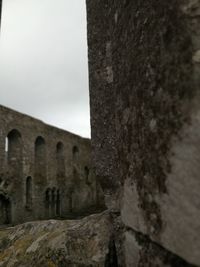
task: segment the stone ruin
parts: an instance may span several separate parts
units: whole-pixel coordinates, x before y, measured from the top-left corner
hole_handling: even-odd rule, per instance
[[[80,254],[80,244],[84,244],[83,238],[74,247],[76,252],[75,256],[66,249],[61,264],[58,259],[47,257],[54,266],[67,266],[68,262],[74,266],[117,267],[200,267],[200,103],[200,0],[170,0],[166,1],[150,0],[86,0],[87,6],[89,61],[91,113],[92,143],[92,156],[95,167],[95,171],[103,189],[107,208],[110,215],[104,214],[86,219],[78,223],[80,235],[84,236],[82,230],[87,232],[88,242]],[[102,232],[97,241],[91,229],[94,224],[97,233]],[[95,252],[88,248],[96,242],[100,244]],[[68,245],[72,242],[74,233]]]
[[[101,205],[102,197],[101,189],[97,182],[91,163],[91,147],[89,139],[82,138],[76,135],[60,129],[47,125],[41,121],[14,111],[0,105],[0,211],[0,225],[5,224],[16,224],[28,221],[49,219],[52,218],[76,218],[84,215],[93,213],[99,209]]]

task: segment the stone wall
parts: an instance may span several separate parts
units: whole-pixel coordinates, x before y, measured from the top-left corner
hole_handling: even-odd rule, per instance
[[[120,0],[87,0],[90,89],[93,157],[98,175],[105,193],[107,206],[115,215],[116,241],[120,266],[200,266],[200,192],[200,98],[199,94],[200,78],[200,0],[171,0],[167,1],[147,0],[142,1]]]
[[[91,163],[91,149],[90,140],[81,137],[68,132],[48,125],[40,121],[2,106],[0,106],[0,224],[9,223],[18,223],[33,220],[53,218],[75,217],[97,211],[101,203],[102,199],[101,190],[96,180]]]

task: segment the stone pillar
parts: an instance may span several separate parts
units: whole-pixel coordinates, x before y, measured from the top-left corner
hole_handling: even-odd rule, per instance
[[[167,1],[147,0],[142,1],[120,0],[87,0],[90,90],[93,157],[96,167],[97,176],[102,177],[101,182],[106,196],[107,206],[113,214],[120,213],[115,222],[121,221],[121,240],[116,240],[120,265],[126,266],[200,266],[200,241],[198,237],[200,232],[200,99],[200,0],[171,0]],[[119,227],[116,227],[116,237],[119,237]]]

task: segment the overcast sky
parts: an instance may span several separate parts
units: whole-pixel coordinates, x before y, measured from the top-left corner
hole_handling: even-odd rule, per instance
[[[86,13],[85,0],[3,0],[2,24],[0,46],[0,104],[30,115],[43,120],[48,123],[73,132],[86,137],[90,136],[89,102],[88,81],[87,51],[86,30]]]

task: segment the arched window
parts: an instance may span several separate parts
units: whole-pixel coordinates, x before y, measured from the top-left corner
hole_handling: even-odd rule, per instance
[[[31,209],[32,207],[32,177],[27,177],[26,182],[26,207],[27,209]]]
[[[21,167],[22,157],[22,146],[21,135],[19,131],[15,129],[13,129],[13,130],[9,132],[5,140],[5,150],[8,164],[9,164],[15,167],[15,170],[19,170],[20,165]]]
[[[73,160],[77,160],[78,158],[79,150],[77,146],[74,146],[73,149],[72,153],[73,151]]]
[[[12,222],[11,215],[11,204],[10,200],[3,195],[0,194],[0,225],[6,224],[10,224]]]
[[[51,190],[52,189],[48,188],[45,193],[45,200],[46,214],[47,218],[51,217],[50,216],[50,212],[51,202]]]
[[[84,169],[85,180],[87,184],[90,184],[90,179],[89,178],[90,172],[88,167],[86,165]]]
[[[56,207],[56,216],[61,216],[61,200],[60,191],[58,188],[57,192]]]
[[[54,218],[56,214],[56,189],[54,188],[53,187],[52,192],[51,207],[51,214],[52,218]]]
[[[45,200],[49,205],[50,201],[50,191],[52,191],[48,188],[45,193]]]
[[[73,198],[74,190],[71,188],[69,192],[69,212],[72,213],[73,211]]]
[[[73,167],[73,179],[75,183],[79,181],[80,176],[76,168],[77,167]]]
[[[60,177],[64,177],[65,175],[65,163],[64,150],[64,146],[62,142],[59,142],[57,145],[56,152],[57,168],[57,176]]]
[[[40,136],[36,138],[35,145],[35,173],[36,177],[45,177],[46,175],[46,146],[45,141],[43,137]]]

